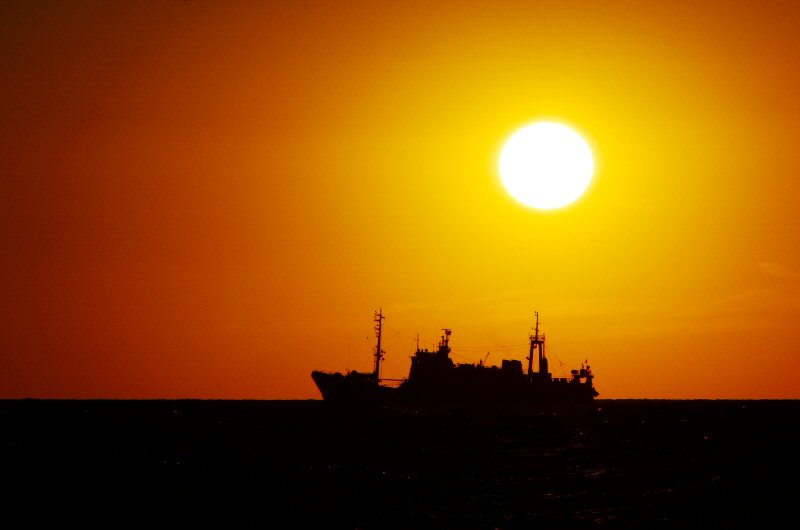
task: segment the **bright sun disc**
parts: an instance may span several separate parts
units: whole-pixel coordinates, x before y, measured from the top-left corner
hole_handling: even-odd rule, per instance
[[[539,122],[519,130],[506,142],[500,154],[499,167],[500,176],[508,192],[517,200],[528,206],[539,209],[552,209],[564,206],[576,200],[587,188],[591,180],[594,168],[592,153],[586,141],[574,131],[566,126],[550,122]]]

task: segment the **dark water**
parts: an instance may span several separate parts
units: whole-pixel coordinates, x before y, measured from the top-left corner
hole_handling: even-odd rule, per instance
[[[599,401],[590,406],[522,413],[387,410],[341,411],[314,401],[35,401],[0,401],[0,478],[4,482],[3,516],[22,515],[24,521],[85,521],[115,526],[122,521],[145,521],[156,527],[168,522],[225,521],[227,526],[349,528],[763,528],[785,523],[793,527],[800,498],[800,401]]]

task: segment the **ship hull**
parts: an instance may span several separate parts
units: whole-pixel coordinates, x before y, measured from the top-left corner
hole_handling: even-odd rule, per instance
[[[598,394],[591,384],[572,382],[532,382],[526,379],[514,381],[508,380],[485,381],[476,385],[474,381],[455,378],[448,380],[439,380],[434,384],[405,382],[398,387],[388,387],[381,385],[366,374],[354,373],[331,373],[314,371],[312,377],[325,402],[355,404],[396,404],[422,406],[429,405],[524,405],[528,406],[592,402]]]

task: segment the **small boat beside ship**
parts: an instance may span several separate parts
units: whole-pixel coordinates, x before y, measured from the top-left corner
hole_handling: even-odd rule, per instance
[[[408,378],[399,381],[380,378],[381,361],[385,358],[381,343],[384,316],[382,310],[375,313],[377,343],[374,355],[374,368],[372,373],[352,371],[334,373],[314,370],[311,376],[325,401],[334,403],[428,405],[444,404],[461,405],[477,404],[502,405],[543,405],[590,402],[599,395],[593,384],[594,375],[586,362],[579,369],[571,370],[571,377],[555,377],[550,373],[545,348],[545,335],[540,332],[538,311],[533,333],[529,335],[530,343],[529,354],[526,358],[527,368],[524,372],[521,360],[503,359],[500,366],[488,366],[482,361],[475,363],[454,363],[450,356],[451,329],[444,329],[437,350],[417,349],[412,358]]]

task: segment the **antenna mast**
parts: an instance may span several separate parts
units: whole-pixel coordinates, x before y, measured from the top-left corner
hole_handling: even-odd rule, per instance
[[[377,339],[377,344],[375,354],[375,359],[373,376],[376,381],[379,380],[380,370],[380,363],[383,358],[384,351],[381,349],[382,327],[382,321],[385,317],[382,313],[382,308],[379,308],[379,312],[375,312],[374,322],[376,322],[375,328]]]

